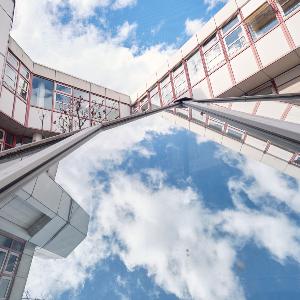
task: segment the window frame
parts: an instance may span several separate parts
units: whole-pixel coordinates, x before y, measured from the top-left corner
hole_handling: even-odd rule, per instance
[[[281,0],[276,0],[276,2],[283,16],[286,17],[290,16],[292,14],[297,12],[300,8],[300,2],[294,7],[286,12],[284,10],[282,6],[279,1]],[[288,2],[292,0],[285,0],[285,4],[286,3]]]

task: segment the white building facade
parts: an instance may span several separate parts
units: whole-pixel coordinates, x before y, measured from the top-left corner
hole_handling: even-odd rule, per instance
[[[33,61],[9,35],[11,29],[15,4],[13,0],[0,0],[0,150],[6,150],[65,132],[76,130],[125,117],[137,112],[150,110],[154,107],[162,107],[182,97],[208,98],[263,94],[300,93],[300,0],[232,0],[221,10],[195,35],[147,81],[143,87],[132,97],[75,77],[39,64]],[[66,257],[85,238],[88,228],[89,215],[55,182],[57,165],[53,165],[50,169],[4,199],[0,199],[0,299],[21,299],[33,255],[37,252],[58,257]],[[241,153],[270,165],[287,174],[300,178],[300,150],[294,149],[280,145],[206,114],[190,108],[177,108],[164,116],[188,129]],[[283,122],[282,124],[300,124],[300,108],[298,104],[282,101],[271,102],[257,101],[249,103],[226,103],[214,106],[243,113],[247,116],[259,116]],[[0,162],[0,168],[10,162]],[[74,109],[79,102],[81,107]]]

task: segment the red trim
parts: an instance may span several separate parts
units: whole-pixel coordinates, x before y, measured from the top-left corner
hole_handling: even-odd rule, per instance
[[[199,51],[202,62],[203,68],[204,68],[205,78],[207,81],[208,86],[210,95],[212,99],[214,96],[214,95],[211,83],[208,72],[205,60],[204,54],[202,48],[203,47],[199,47]]]

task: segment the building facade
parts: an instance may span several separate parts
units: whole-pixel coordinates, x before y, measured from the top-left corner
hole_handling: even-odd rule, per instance
[[[15,2],[11,0],[0,0],[0,150],[5,150],[53,136],[125,117],[135,113],[165,106],[182,97],[192,97],[198,99],[252,95],[291,93],[300,92],[300,0],[232,0],[221,10],[147,81],[143,87],[131,97],[39,64],[33,61],[10,36]],[[57,164],[7,197],[0,200],[0,299],[21,299],[32,259],[35,252],[58,257],[65,257],[85,238],[88,228],[89,215],[55,182]],[[287,145],[275,143],[264,136],[248,131],[200,110],[189,108],[176,108],[163,116],[188,129],[241,153],[270,165],[289,175],[300,178],[300,150]],[[246,103],[239,102],[208,105],[208,107],[242,113],[244,118],[256,116],[279,121],[286,125],[300,125],[300,106],[294,103],[283,101],[257,101]],[[0,163],[0,168],[6,166],[9,162]]]
[[[203,26],[200,32],[196,34],[148,80],[142,88],[132,97],[135,101],[132,109],[133,113],[140,111],[146,111],[154,106],[164,106],[180,97],[192,97],[196,99],[250,95],[257,95],[291,93],[299,93],[300,89],[300,0],[237,0],[231,1]],[[265,163],[289,175],[300,178],[300,149],[292,149],[272,144],[269,140],[259,137],[239,128],[233,127],[229,124],[193,109],[174,109],[173,114],[166,115],[169,119],[197,133],[243,154]],[[270,102],[257,101],[249,103],[224,103],[218,105],[229,110],[281,121],[287,124],[300,124],[300,109],[299,105],[282,101]]]

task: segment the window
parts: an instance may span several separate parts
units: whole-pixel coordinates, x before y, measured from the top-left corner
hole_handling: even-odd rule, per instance
[[[68,96],[62,94],[58,94],[58,92],[56,95],[55,108],[60,111],[67,110],[68,110],[69,106],[71,102],[71,98]]]
[[[20,95],[22,99],[26,101],[27,99],[29,85],[27,81],[25,81],[21,76],[19,79],[18,86],[18,90],[17,90],[19,95]]]
[[[143,111],[143,112],[148,110],[149,106],[148,105],[148,100],[147,98],[143,98],[140,103],[141,111]]]
[[[18,258],[19,257],[13,254],[10,254],[9,258],[6,265],[5,272],[12,273],[14,271]]]
[[[173,98],[172,88],[169,75],[162,81],[161,86],[163,87],[161,88],[162,98],[164,104],[171,102]]]
[[[31,105],[40,107],[48,109],[52,109],[52,96],[53,92],[54,84],[53,82],[39,77],[34,76],[33,78],[32,85],[32,90]]]
[[[243,139],[244,135],[244,133],[238,129],[234,128],[230,126],[228,126],[227,132],[227,136],[228,136],[234,139],[242,141],[241,140]]]
[[[70,87],[65,86],[61,84],[56,83],[56,90],[70,95],[72,94],[72,88]]]
[[[117,119],[119,116],[119,111],[117,109],[111,108],[107,108],[106,119],[110,121],[113,120]]]
[[[299,165],[300,167],[300,155],[299,155],[294,159],[293,163]]]
[[[217,38],[215,34],[214,36],[203,45],[203,48],[205,59],[207,66],[208,71],[211,71],[221,63],[224,61],[224,57],[221,48],[220,43],[219,43]]]
[[[84,118],[89,118],[89,102],[85,101],[81,101],[74,99],[74,114],[78,115],[77,114],[77,110],[78,108],[78,113],[79,117]]]
[[[5,259],[7,252],[1,249],[0,250],[0,271],[1,273],[2,269]]]
[[[12,53],[8,52],[7,61],[8,63],[16,69],[20,68],[19,67],[19,62]]]
[[[186,75],[184,69],[184,68],[182,65],[176,69],[173,73],[173,79],[175,91],[176,97],[177,97],[183,94],[188,89],[187,86]]]
[[[157,106],[161,107],[159,106],[161,106],[160,99],[158,91],[158,87],[157,86],[150,91],[151,104]]]
[[[231,55],[235,53],[244,47],[246,43],[246,40],[242,29],[240,26],[234,30],[228,35],[225,38],[225,42],[228,50],[228,54]]]
[[[91,109],[91,117],[92,119],[103,120],[105,119],[106,110],[105,106],[97,104],[93,104],[92,108]]]
[[[278,23],[275,13],[271,6],[269,4],[265,3],[265,4],[250,16],[246,21],[250,30],[253,39],[255,40],[276,26]]]
[[[73,94],[74,97],[78,98],[82,97],[81,98],[85,100],[89,100],[89,93],[87,92],[76,89],[74,89]]]
[[[225,34],[231,30],[233,28],[239,23],[239,21],[238,17],[235,17],[235,18],[231,20],[224,26],[223,25],[222,32],[224,34]]]
[[[4,81],[7,85],[10,88],[14,90],[15,90],[16,86],[17,78],[17,73],[12,67],[7,64],[5,68]]]
[[[201,57],[199,52],[198,50],[195,54],[190,57],[187,61],[187,65],[190,81],[192,86],[199,82],[204,76],[204,69],[202,63]]]
[[[91,94],[91,101],[99,104],[105,105],[105,98],[103,96],[99,96],[97,95]]]
[[[203,51],[205,52],[209,49],[215,44],[218,42],[218,38],[217,38],[216,34],[213,36],[208,40],[204,43],[203,47]]]
[[[217,131],[223,132],[221,131],[223,131],[224,123],[217,120],[211,120],[210,118],[209,123],[209,127]]]
[[[278,0],[278,2],[280,5],[285,15],[287,15],[293,11],[300,7],[300,1],[298,0]]]
[[[7,295],[9,289],[10,283],[10,278],[4,277],[0,277],[0,299],[5,299]]]
[[[30,78],[30,73],[27,68],[26,68],[22,65],[21,64],[20,70],[20,74],[28,81]]]

